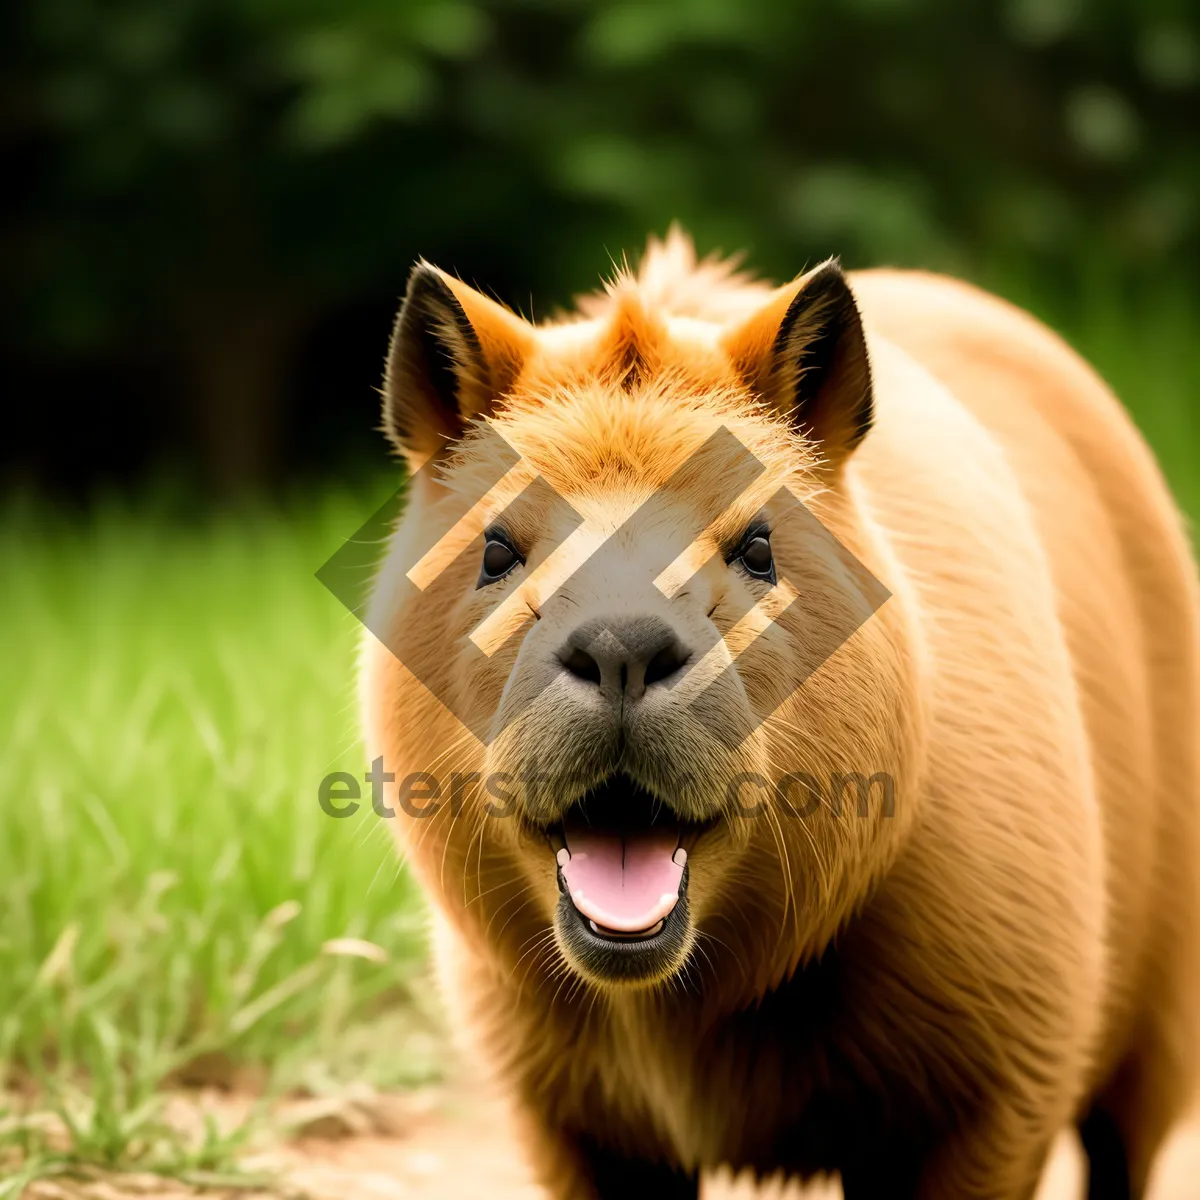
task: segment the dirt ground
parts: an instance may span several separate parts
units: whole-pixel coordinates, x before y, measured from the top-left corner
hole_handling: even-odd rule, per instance
[[[503,1120],[493,1106],[479,1099],[459,1101],[401,1139],[372,1137],[314,1144],[311,1140],[294,1144],[283,1152],[291,1165],[291,1179],[315,1197],[344,1200],[446,1200],[482,1196],[495,1200],[545,1200],[544,1193],[535,1185],[503,1130]],[[1181,1132],[1169,1148],[1150,1193],[1151,1200],[1200,1200],[1200,1121],[1195,1128]],[[803,1189],[776,1184],[756,1188],[748,1181],[722,1177],[706,1181],[703,1200],[839,1200],[842,1190],[835,1184]],[[1048,1169],[1037,1200],[1083,1200],[1081,1151],[1073,1137],[1064,1136]]]
[[[280,1114],[296,1134],[256,1148],[245,1165],[270,1172],[277,1182],[265,1189],[218,1189],[197,1193],[148,1176],[127,1176],[41,1183],[27,1190],[26,1200],[175,1200],[198,1195],[257,1200],[456,1200],[484,1196],[491,1200],[545,1200],[545,1195],[533,1182],[507,1132],[502,1111],[481,1087],[461,1081],[451,1087],[396,1096],[347,1095],[327,1100],[297,1102]],[[1161,1160],[1149,1200],[1200,1200],[1200,1118],[1178,1132]],[[801,1190],[776,1184],[755,1188],[747,1180],[706,1179],[703,1200],[837,1200],[841,1193],[836,1184]],[[1074,1139],[1064,1135],[1048,1170],[1037,1200],[1082,1200],[1080,1151]],[[210,1096],[177,1101],[181,1107],[200,1105],[234,1121],[248,1102],[234,1098]]]

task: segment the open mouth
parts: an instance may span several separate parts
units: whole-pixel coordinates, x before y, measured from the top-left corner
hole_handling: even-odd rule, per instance
[[[559,909],[560,929],[568,943],[595,973],[608,977],[632,977],[649,973],[647,967],[687,945],[688,850],[706,827],[683,819],[624,774],[617,774],[590,792],[547,832],[556,857],[561,898]]]
[[[565,844],[557,853],[557,861],[568,895],[577,910],[596,935],[626,939],[655,936],[678,901],[687,855],[673,829],[658,829],[621,831],[578,827],[564,831]]]

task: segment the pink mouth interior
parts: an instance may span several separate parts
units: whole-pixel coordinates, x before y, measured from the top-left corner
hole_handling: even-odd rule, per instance
[[[583,827],[571,830],[567,835],[567,853],[560,852],[560,865],[571,899],[578,911],[598,925],[617,932],[632,933],[648,930],[667,916],[677,904],[686,855],[678,852],[678,831],[664,828],[624,833]]]

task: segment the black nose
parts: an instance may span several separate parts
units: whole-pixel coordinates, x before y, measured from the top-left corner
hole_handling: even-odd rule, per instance
[[[594,619],[579,626],[569,636],[557,655],[566,670],[581,679],[600,686],[602,690],[638,699],[650,685],[669,679],[682,669],[690,657],[690,651],[666,622],[654,615],[606,619]]]

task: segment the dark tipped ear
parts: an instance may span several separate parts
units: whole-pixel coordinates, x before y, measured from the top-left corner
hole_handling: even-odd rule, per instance
[[[778,290],[758,312],[726,336],[724,344],[740,374],[752,390],[790,417],[807,436],[820,445],[825,462],[834,470],[855,448],[871,427],[873,412],[870,367],[860,316],[844,273],[836,260],[829,260],[798,281]]]
[[[532,330],[525,322],[498,304],[425,262],[414,266],[390,342],[384,385],[384,428],[415,469],[462,435],[469,422],[491,411],[497,399],[510,389],[533,346]]]

